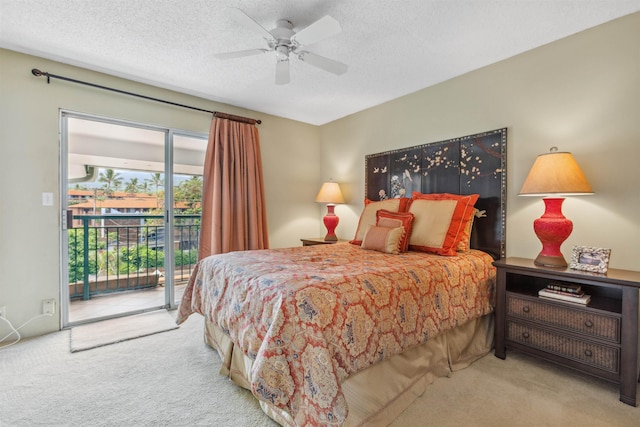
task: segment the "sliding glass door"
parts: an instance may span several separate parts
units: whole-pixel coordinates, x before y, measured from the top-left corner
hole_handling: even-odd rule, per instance
[[[199,233],[202,167],[207,141],[206,135],[64,111],[61,115],[62,145],[61,180],[63,198],[61,235],[63,259],[62,272],[62,313],[64,326],[176,306],[184,283],[191,271],[197,252]]]
[[[192,271],[197,261],[201,219],[203,174],[203,169],[208,139],[207,135],[171,131],[171,148],[172,167],[171,203],[173,215],[171,224],[173,240],[173,285],[170,289],[173,293],[168,294],[168,299],[172,302],[172,306],[177,306],[179,303]]]

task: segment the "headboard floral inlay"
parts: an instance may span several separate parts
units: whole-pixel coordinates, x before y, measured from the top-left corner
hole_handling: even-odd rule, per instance
[[[475,221],[472,237],[472,247],[488,252],[497,259],[505,256],[506,226],[506,142],[507,128],[495,130],[467,136],[369,155],[365,156],[365,196],[371,200],[383,200],[389,198],[410,197],[413,191],[427,193],[480,194],[476,207],[484,215]]]

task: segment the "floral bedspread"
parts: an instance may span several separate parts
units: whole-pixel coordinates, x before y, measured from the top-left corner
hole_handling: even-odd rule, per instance
[[[349,412],[340,385],[349,375],[420,343],[444,331],[491,312],[495,278],[495,270],[490,255],[474,250],[459,256],[445,257],[414,252],[394,256],[365,250],[347,243],[293,248],[235,252],[209,257],[199,262],[190,280],[179,309],[178,322],[183,322],[193,312],[200,313],[218,325],[246,355],[254,361],[250,381],[255,396],[289,412],[298,426],[342,425]]]

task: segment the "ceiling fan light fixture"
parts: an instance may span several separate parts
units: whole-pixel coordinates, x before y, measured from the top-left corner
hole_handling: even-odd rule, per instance
[[[263,27],[256,21],[237,8],[227,8],[229,16],[244,27],[262,36],[267,43],[268,49],[253,49],[235,52],[228,52],[214,55],[220,59],[230,59],[254,55],[265,52],[275,52],[276,60],[276,84],[286,84],[290,82],[289,58],[291,52],[300,60],[320,69],[340,76],[347,71],[348,65],[316,54],[302,49],[307,45],[313,44],[340,33],[342,29],[338,21],[327,15],[308,26],[297,32],[294,31],[292,22],[286,19],[281,19],[276,22],[276,27],[269,31]]]
[[[275,48],[276,53],[276,56],[278,61],[288,61],[289,57],[289,54],[290,50],[288,46],[284,45],[280,45]]]

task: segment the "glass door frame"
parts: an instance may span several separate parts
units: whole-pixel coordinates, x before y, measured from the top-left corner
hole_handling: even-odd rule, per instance
[[[121,313],[109,317],[118,317],[165,308],[172,309],[178,307],[175,298],[175,261],[175,247],[167,239],[174,234],[174,167],[174,135],[185,136],[204,140],[205,144],[208,139],[208,135],[200,133],[159,126],[62,109],[59,109],[59,129],[60,165],[59,169],[60,197],[60,254],[60,282],[61,286],[60,301],[60,312],[62,328],[105,319],[105,317],[69,322],[70,299],[68,281],[69,276],[68,267],[69,262],[67,225],[68,193],[68,163],[69,159],[68,118],[73,118],[155,131],[164,132],[164,216],[165,240],[164,244],[165,298],[163,305]]]

